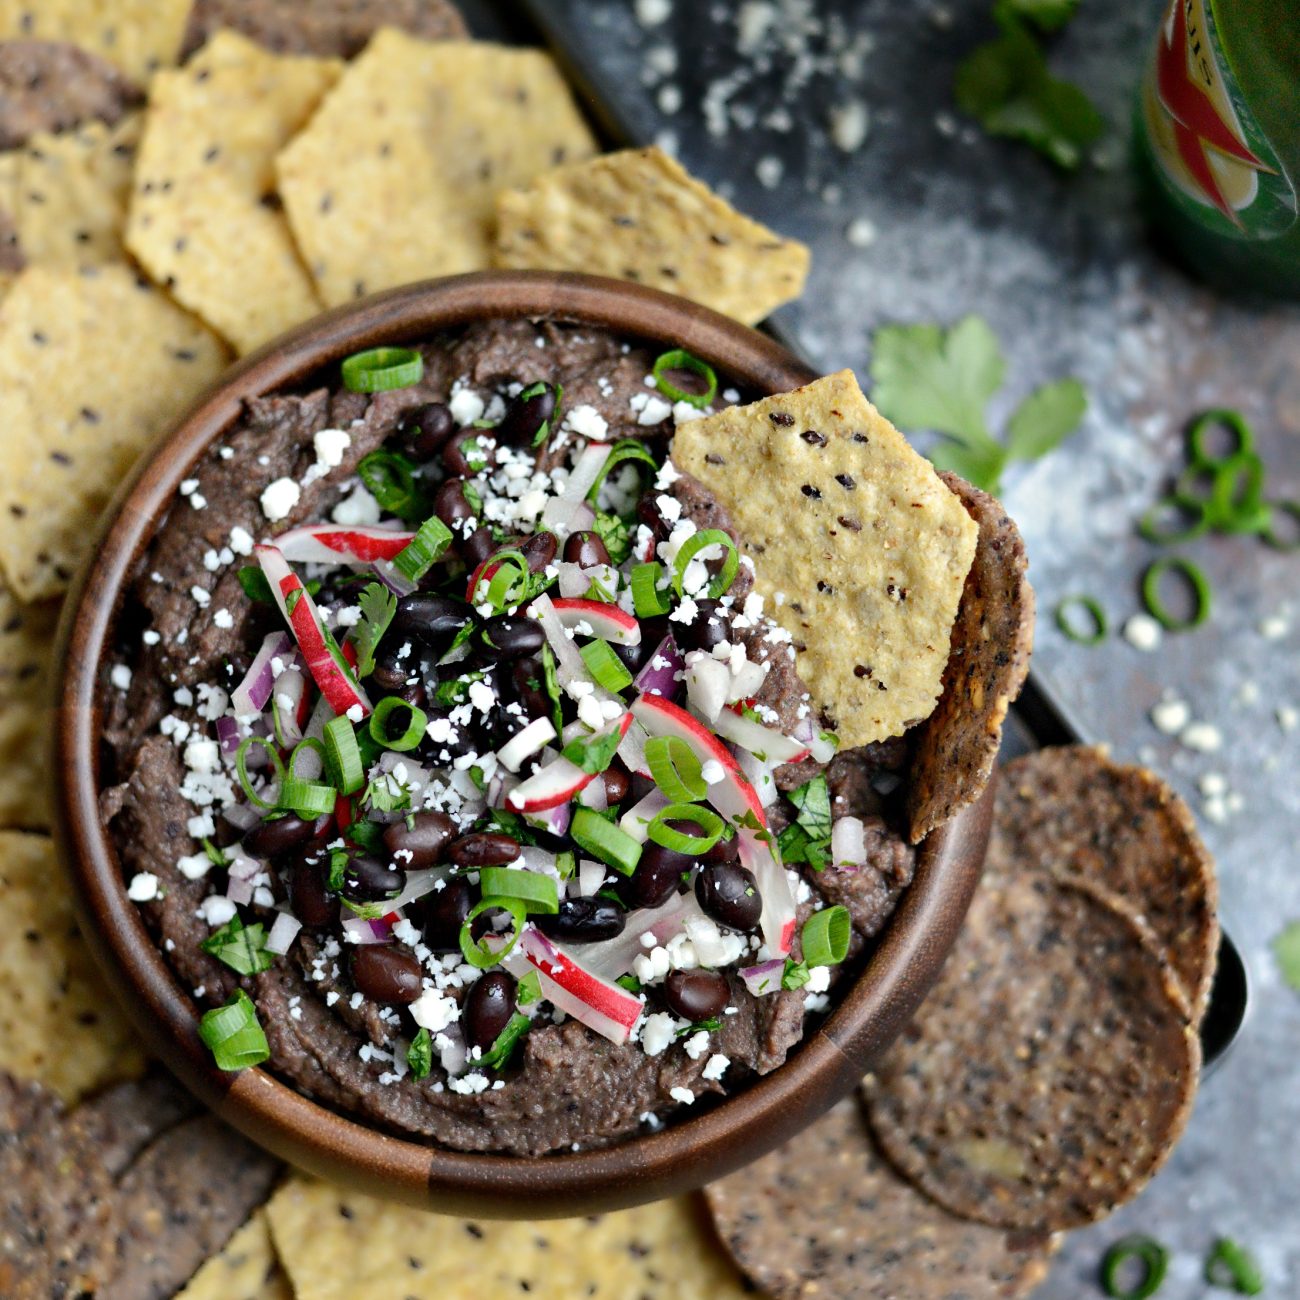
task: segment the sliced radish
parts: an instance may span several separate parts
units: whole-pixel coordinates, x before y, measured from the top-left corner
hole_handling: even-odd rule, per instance
[[[587,446],[579,456],[569,474],[559,499],[572,502],[583,502],[598,478],[612,450],[609,444],[592,443]]]
[[[535,812],[525,812],[523,815],[526,822],[557,837],[562,837],[568,832],[572,814],[572,804],[564,801],[548,809]]]
[[[552,497],[546,503],[540,517],[540,523],[543,528],[555,532],[557,536],[563,539],[572,533],[590,528],[595,521],[595,513],[591,506],[582,501],[568,500],[561,497]]]
[[[728,708],[723,708],[712,722],[718,735],[732,742],[763,760],[779,763],[795,761],[807,756],[808,749],[806,745],[783,734],[773,728],[764,726]]]
[[[361,526],[314,524],[292,529],[275,538],[275,544],[289,562],[299,562],[371,564],[377,561],[392,561],[416,536],[412,531],[376,526]]]
[[[533,720],[506,742],[497,752],[498,759],[510,772],[517,773],[524,762],[545,747],[557,734],[550,718],[541,717]]]
[[[704,720],[712,724],[728,701],[732,683],[731,673],[726,665],[705,652],[695,651],[687,656],[685,672],[688,699],[692,708],[696,710]]]
[[[238,718],[248,718],[261,713],[271,696],[275,680],[273,662],[276,658],[286,663],[293,651],[293,640],[286,632],[272,632],[265,637],[247,673],[231,695],[231,703]]]
[[[536,970],[541,980],[543,998],[619,1046],[626,1042],[642,1011],[643,1001],[612,981],[594,974],[570,952],[555,944],[530,925],[525,925],[517,947],[503,963],[517,976]]]
[[[552,762],[540,768],[506,795],[509,807],[525,814],[545,811],[567,802],[595,778],[558,754]]]
[[[282,614],[288,622],[312,676],[336,715],[346,715],[359,708],[361,718],[373,711],[370,701],[341,653],[334,651],[326,640],[319,612],[301,580],[293,571],[277,547],[258,544],[255,553]]]
[[[831,848],[832,864],[836,867],[854,869],[864,866],[867,860],[867,856],[864,824],[861,819],[851,816],[845,816],[835,820],[832,825]]]
[[[544,594],[535,599],[528,608],[528,613],[540,622],[556,660],[557,674],[561,684],[566,685],[574,681],[592,682],[590,673],[575,644],[567,632],[553,601]]]
[[[578,598],[562,599],[549,601],[562,627],[576,631],[580,635],[592,635],[620,645],[635,646],[641,642],[641,628],[637,619],[617,606],[600,601]],[[541,617],[537,610],[543,598],[538,597],[527,610],[535,617]]]
[[[746,778],[754,788],[764,808],[771,807],[777,800],[779,792],[772,774],[775,762],[762,760],[747,751],[737,747],[737,761]]]
[[[279,735],[287,745],[294,745],[304,737],[302,727],[305,712],[310,703],[310,698],[306,689],[306,677],[298,666],[301,662],[300,656],[294,655],[295,664],[276,677],[271,697],[274,716],[279,724]],[[298,774],[313,780],[313,774],[301,769]]]
[[[769,952],[776,956],[784,956],[791,950],[796,922],[796,903],[786,872],[771,841],[750,829],[742,827],[737,832],[737,845],[741,863],[754,874],[762,900],[760,929]]]

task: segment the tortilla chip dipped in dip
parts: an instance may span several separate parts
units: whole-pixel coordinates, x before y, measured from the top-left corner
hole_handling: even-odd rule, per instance
[[[201,1033],[222,1069],[263,1064],[309,1095],[388,1130],[457,1149],[526,1155],[606,1145],[655,1129],[779,1067],[849,977],[907,889],[917,860],[906,816],[916,725],[936,708],[973,559],[984,535],[965,504],[868,404],[847,372],[761,402],[687,352],[560,320],[498,319],[349,357],[312,387],[254,399],[193,470],[144,555],[125,604],[105,696],[108,782],[101,799],[128,885],[175,974],[206,1008]]]

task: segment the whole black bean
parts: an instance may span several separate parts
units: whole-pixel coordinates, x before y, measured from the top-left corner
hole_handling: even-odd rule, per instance
[[[703,598],[696,601],[698,613],[690,624],[674,623],[673,628],[674,638],[680,650],[711,650],[729,637],[729,624],[723,616],[719,601]]]
[[[414,408],[405,414],[402,421],[402,430],[409,448],[416,458],[422,461],[431,460],[437,455],[454,431],[454,423],[450,410],[444,403],[432,402]]]
[[[701,856],[700,861],[704,864],[712,865],[736,862],[739,856],[739,839],[735,834],[728,838],[722,838]]]
[[[651,495],[645,495],[637,502],[636,515],[639,522],[649,528],[654,535],[656,542],[667,540],[669,533],[669,527]]]
[[[445,443],[442,454],[443,462],[450,474],[469,478],[480,472],[489,464],[495,464],[496,459],[495,446],[496,436],[494,430],[469,428],[457,432]]]
[[[400,638],[411,635],[433,648],[443,650],[465,622],[474,617],[472,609],[464,602],[451,597],[430,592],[417,591],[399,599],[388,635],[400,650]],[[408,661],[414,666],[414,655],[408,655]]]
[[[307,821],[291,813],[283,816],[265,819],[245,835],[243,841],[244,848],[251,856],[259,858],[273,858],[292,849],[305,845],[325,835],[332,825],[332,817],[326,814],[312,821]]]
[[[511,667],[511,678],[515,694],[530,719],[551,716],[552,708],[551,702],[544,689],[544,674],[540,660],[533,658],[517,660]]]
[[[345,897],[355,902],[378,902],[394,897],[404,889],[406,884],[406,872],[371,856],[360,856],[350,860],[343,874],[342,892]]]
[[[627,796],[630,785],[630,775],[619,759],[615,759],[605,771],[603,777],[607,803],[611,805],[621,803]]]
[[[468,1046],[487,1051],[505,1028],[515,1011],[516,1005],[516,982],[513,976],[503,970],[493,970],[482,976],[469,990],[462,1011],[461,1024]]]
[[[424,684],[417,676],[414,680],[408,679],[396,688],[390,689],[389,694],[401,700],[414,708],[422,709],[427,702],[427,692]]]
[[[357,989],[374,1002],[410,1004],[419,998],[423,990],[420,964],[414,957],[395,948],[379,945],[366,945],[358,948],[353,958],[352,973]]]
[[[491,556],[498,548],[498,544],[490,528],[480,525],[466,538],[458,544],[458,552],[467,565],[476,568]]]
[[[610,564],[610,555],[601,537],[595,531],[583,530],[571,534],[565,542],[563,558],[566,562],[575,563],[583,567],[591,567]]]
[[[616,937],[625,929],[626,912],[612,900],[598,897],[563,898],[556,914],[536,914],[530,918],[539,930],[556,939],[577,943],[595,942]]]
[[[289,877],[289,899],[294,916],[307,928],[324,928],[333,924],[338,914],[338,903],[328,892],[326,854],[304,854],[293,863]]]
[[[543,530],[528,535],[517,537],[511,540],[509,545],[523,554],[532,573],[539,573],[555,560],[558,550],[558,540],[555,534],[547,530]]]
[[[484,624],[482,630],[483,641],[502,656],[513,659],[518,657],[536,655],[545,643],[545,634],[538,620],[525,616],[511,616],[503,615],[490,618]]]
[[[421,900],[422,930],[425,943],[432,951],[442,953],[458,951],[460,932],[470,912],[478,900],[478,890],[464,879],[452,878],[446,881],[443,888],[427,895]]]
[[[500,441],[512,444],[526,443],[531,444],[541,426],[554,416],[556,408],[556,391],[551,385],[540,382],[526,386],[510,403],[503,419],[493,432]]]
[[[762,909],[762,899],[753,873],[737,864],[723,864],[707,867],[697,876],[695,886],[697,899],[703,911],[716,922],[730,929],[742,932],[751,932],[757,928]]]
[[[632,876],[621,876],[615,890],[629,909],[658,907],[669,900],[682,882],[683,874],[689,872],[694,864],[694,859],[687,855],[648,841]]]
[[[413,814],[410,818],[395,822],[386,827],[382,836],[385,848],[392,859],[403,869],[424,869],[435,865],[441,860],[442,852],[455,836],[457,827],[450,817],[438,811],[426,811]]]
[[[458,477],[447,478],[438,488],[433,499],[434,513],[446,526],[459,534],[459,530],[454,527],[458,522],[474,517],[477,513],[474,507],[464,493],[465,483],[463,479]]]
[[[417,660],[412,650],[401,654],[405,642],[399,638],[387,638],[387,643],[381,643],[375,658],[375,665],[370,678],[382,691],[397,691],[403,688],[411,677],[416,676]]]
[[[627,645],[612,643],[612,648],[617,656],[631,672],[636,673],[655,651],[670,629],[667,616],[657,618],[640,620],[641,628],[641,639],[637,645]],[[673,624],[672,628],[677,629],[680,624]]]
[[[475,869],[480,867],[505,864],[513,861],[520,856],[520,845],[514,838],[502,832],[474,832],[463,836],[452,842],[447,851],[448,858],[457,867],[463,869]]]
[[[708,1020],[721,1015],[730,998],[730,989],[727,979],[721,973],[700,969],[688,970],[674,970],[665,978],[664,991],[668,1007],[677,1015],[692,1022]]]

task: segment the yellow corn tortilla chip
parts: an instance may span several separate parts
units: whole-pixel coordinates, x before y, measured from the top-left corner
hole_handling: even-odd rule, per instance
[[[528,1295],[531,1300],[566,1300],[596,1294],[603,1300],[736,1300],[751,1294],[711,1237],[700,1202],[684,1197],[605,1215],[538,1222],[467,1220],[386,1203],[296,1175],[270,1200],[267,1209],[276,1248],[300,1300],[445,1300],[450,1295],[493,1297]]]
[[[177,1300],[293,1300],[294,1293],[276,1255],[265,1210],[258,1210],[230,1240],[221,1252],[207,1261],[178,1295]]]
[[[31,39],[69,42],[103,56],[142,85],[156,69],[174,64],[179,54],[192,0],[0,0],[0,39]]]
[[[498,228],[494,258],[497,266],[514,269],[552,269],[582,271],[630,280],[684,296],[752,325],[802,292],[809,268],[810,250],[741,214],[657,147],[613,153],[546,172],[525,189],[501,193],[497,205]]]
[[[743,553],[754,559],[757,590],[766,598],[767,612],[792,634],[799,673],[845,746],[857,746],[897,735],[932,712],[941,692],[951,633],[979,528],[932,467],[864,397],[851,371],[845,370],[793,391],[684,424],[676,432],[671,452],[674,465],[709,486],[731,513]]]
[[[140,126],[140,114],[129,114],[112,128],[96,121],[62,134],[38,133],[19,153],[12,208],[20,249],[28,265],[73,267],[125,260],[122,236]]]
[[[93,541],[98,517],[121,478],[151,441],[177,419],[226,364],[225,350],[214,336],[124,265],[71,271],[32,266],[20,274],[0,308],[0,468],[0,510],[7,525],[0,535],[0,567],[16,596],[29,602],[60,594]]]
[[[58,605],[50,602],[23,606],[0,580],[0,828],[47,829],[50,824],[49,744],[52,703],[50,679]]]
[[[0,930],[0,1069],[20,1079],[39,1080],[70,1104],[109,1083],[139,1075],[145,1063],[138,1041],[106,988],[78,932],[64,875],[48,836],[12,831],[0,832],[0,896],[4,900],[6,923]]]
[[[321,306],[281,213],[265,203],[273,188],[275,154],[307,119],[342,67],[337,60],[276,56],[234,32],[221,32],[182,69],[159,74],[152,82],[127,230],[127,245],[151,275],[243,353],[318,312]]]
[[[489,267],[498,191],[525,184],[547,167],[595,153],[594,142],[551,58],[543,52],[474,42],[425,42],[393,29],[383,29],[342,76],[309,125],[278,157],[279,187],[294,234],[325,301],[332,306],[386,287],[427,278]]]

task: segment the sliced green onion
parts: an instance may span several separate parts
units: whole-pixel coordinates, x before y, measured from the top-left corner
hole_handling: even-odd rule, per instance
[[[570,880],[576,872],[576,855],[570,850],[563,850],[556,855],[556,869],[562,880]]]
[[[1204,1279],[1211,1286],[1250,1296],[1260,1295],[1264,1290],[1264,1279],[1258,1263],[1247,1249],[1229,1238],[1219,1238],[1205,1264]]]
[[[1057,604],[1054,613],[1056,625],[1067,638],[1085,646],[1097,645],[1104,640],[1108,632],[1108,622],[1104,609],[1096,599],[1085,595],[1067,596]],[[1091,629],[1078,627],[1074,612],[1079,610],[1083,611],[1088,617]]]
[[[721,817],[711,809],[695,803],[677,802],[668,805],[659,811],[647,826],[647,838],[663,847],[689,855],[700,855],[712,848],[722,837],[726,825]],[[700,836],[693,836],[667,825],[672,820],[687,820],[699,826],[704,833]]]
[[[516,1011],[486,1052],[472,1063],[477,1067],[500,1071],[507,1065],[517,1043],[532,1028],[533,1020],[529,1017]]]
[[[581,648],[579,652],[592,676],[600,686],[616,694],[632,684],[633,676],[606,641],[597,638]]]
[[[380,700],[369,718],[369,731],[372,739],[386,748],[398,752],[406,752],[415,748],[420,742],[428,722],[427,716],[423,710],[397,697],[390,696]],[[389,733],[387,724],[390,717],[401,708],[410,711],[407,726],[399,736],[393,738]]]
[[[236,754],[236,771],[241,788],[250,802],[261,809],[270,810],[277,806],[277,800],[267,801],[257,794],[247,773],[247,757],[249,749],[255,744],[264,748],[270,757],[278,786],[284,779],[284,766],[273,743],[267,738],[249,736],[241,742]]]
[[[679,595],[683,594],[683,584],[686,568],[697,553],[713,545],[722,545],[726,552],[722,569],[712,580],[707,592],[708,598],[717,599],[728,590],[738,569],[739,557],[735,544],[726,533],[718,529],[706,529],[693,534],[681,546],[675,559],[673,585]]]
[[[846,907],[836,905],[813,913],[805,923],[802,932],[802,940],[804,960],[809,967],[838,965],[846,958],[851,936],[851,917]]]
[[[643,844],[591,809],[579,807],[574,812],[569,832],[573,840],[583,849],[625,875],[632,875],[641,856]]]
[[[312,819],[334,810],[338,791],[331,785],[300,778],[287,774],[281,780],[278,806],[288,810],[305,819]]]
[[[683,350],[677,349],[665,353],[658,357],[654,363],[652,373],[659,391],[674,402],[682,401],[698,409],[709,406],[717,394],[718,380],[715,371],[705,362]],[[704,379],[707,387],[703,393],[693,393],[678,388],[666,379],[666,373],[675,370],[687,371]]]
[[[543,644],[541,656],[544,689],[552,705],[552,722],[557,735],[561,733],[563,728],[561,694],[558,678],[557,666],[553,650],[549,644]]]
[[[365,455],[357,465],[357,472],[364,485],[382,509],[406,519],[413,513],[421,501],[421,493],[413,477],[414,463],[398,453],[385,449],[378,449]]]
[[[1205,412],[1192,422],[1188,430],[1189,458],[1195,466],[1212,469],[1224,461],[1238,454],[1252,452],[1255,444],[1253,432],[1240,413],[1229,409],[1215,409]],[[1205,446],[1208,433],[1215,429],[1225,429],[1233,435],[1234,445],[1226,452],[1216,457]]]
[[[314,737],[309,736],[300,740],[292,750],[287,761],[286,770],[290,776],[297,776],[296,765],[300,754],[307,751],[316,753],[324,766],[327,760],[327,754],[323,741]]]
[[[1289,500],[1276,500],[1268,503],[1270,507],[1270,521],[1262,535],[1265,542],[1276,550],[1291,551],[1300,549],[1300,502]],[[1289,537],[1277,529],[1277,515],[1285,515],[1294,521],[1295,526]]]
[[[353,392],[370,393],[385,391],[412,386],[422,380],[424,367],[422,355],[413,349],[400,347],[377,347],[351,355],[342,362],[342,376],[345,387]]]
[[[539,973],[535,970],[529,970],[518,980],[516,992],[516,1004],[521,1007],[530,1005],[542,999],[542,992]]]
[[[1145,1236],[1130,1236],[1118,1242],[1107,1251],[1101,1265],[1101,1281],[1105,1293],[1114,1300],[1147,1300],[1156,1294],[1163,1282],[1169,1262],[1169,1251],[1153,1239]],[[1121,1289],[1121,1272],[1134,1260],[1138,1262],[1141,1276],[1127,1289]]]
[[[660,588],[664,567],[656,562],[644,562],[633,567],[630,580],[635,612],[639,618],[652,618],[668,613],[671,607],[671,601],[667,591]]]
[[[486,969],[497,964],[512,951],[526,922],[527,910],[522,900],[510,897],[484,897],[468,914],[459,934],[459,945],[466,962],[478,969]],[[482,941],[475,941],[472,934],[472,923],[480,914],[491,909],[499,909],[509,912],[514,923],[508,942],[498,948],[489,947],[486,942],[491,937],[500,938],[496,934],[486,935]]]
[[[508,549],[496,553],[492,558],[492,563],[496,566],[487,582],[487,590],[482,592],[485,579],[481,577],[470,595],[471,603],[477,604],[483,598],[498,612],[510,605],[519,603],[528,593],[528,586],[531,575],[527,558],[518,549]]]
[[[1200,568],[1182,557],[1173,556],[1158,560],[1149,566],[1142,579],[1142,594],[1147,610],[1167,631],[1189,630],[1205,622],[1211,610],[1211,593],[1208,581]],[[1160,587],[1166,573],[1178,573],[1190,588],[1194,601],[1193,611],[1186,619],[1180,619],[1171,614],[1160,599]]]
[[[270,1058],[269,1046],[252,1001],[242,988],[224,1006],[207,1011],[201,1018],[199,1028],[200,1038],[210,1050],[219,1069],[234,1071],[257,1065]]]
[[[1173,544],[1193,539],[1205,533],[1210,526],[1207,503],[1203,499],[1174,494],[1159,500],[1145,512],[1138,525],[1138,531],[1144,539],[1156,544]],[[1189,522],[1183,527],[1162,526],[1162,521],[1181,513],[1189,517]]]
[[[503,898],[507,897],[522,901],[528,913],[539,912],[554,914],[558,912],[558,884],[554,878],[531,870],[498,866],[480,868],[480,887],[484,896]]]
[[[649,465],[652,470],[658,470],[654,458],[644,444],[635,439],[626,439],[615,443],[586,496],[585,500],[594,502],[601,486],[612,470],[620,464],[631,462],[641,462]]]
[[[1234,533],[1262,532],[1269,525],[1269,511],[1262,501],[1264,466],[1260,458],[1252,452],[1239,452],[1216,465],[1207,516],[1211,527]]]
[[[668,800],[678,803],[692,803],[705,797],[709,788],[702,775],[702,764],[690,745],[679,737],[671,736],[651,737],[645,744],[646,761],[656,785]]]
[[[331,772],[337,789],[345,795],[357,792],[365,783],[365,774],[355,730],[350,720],[341,716],[330,720],[323,728],[324,745],[327,758],[327,770]]]
[[[393,564],[395,569],[412,582],[418,582],[445,552],[453,539],[452,533],[436,515],[431,515],[420,526],[412,540],[394,557]]]

